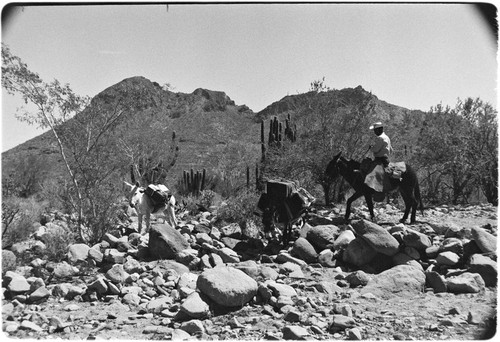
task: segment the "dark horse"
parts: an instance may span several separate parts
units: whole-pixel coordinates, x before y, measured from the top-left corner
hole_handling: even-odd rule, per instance
[[[360,163],[352,160],[348,160],[341,156],[341,151],[328,165],[325,172],[326,175],[334,179],[340,175],[354,188],[355,192],[347,201],[346,207],[345,220],[349,219],[352,202],[364,195],[371,216],[372,222],[374,218],[373,205],[373,195],[375,191],[364,183],[364,176],[360,171]],[[419,203],[423,216],[423,207],[420,194],[418,179],[415,171],[406,163],[406,171],[401,176],[401,181],[394,180],[397,184],[393,191],[399,189],[405,203],[405,212],[400,222],[405,222],[411,210],[411,214],[410,223],[415,223],[417,206]]]

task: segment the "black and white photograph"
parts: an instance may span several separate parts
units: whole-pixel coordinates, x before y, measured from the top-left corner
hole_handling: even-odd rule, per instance
[[[1,105],[2,338],[13,340],[188,340],[195,341],[312,340],[323,341],[356,340],[468,341],[493,339],[497,333],[498,135],[498,9],[493,2],[208,1],[62,2],[4,2],[1,15],[2,87]]]

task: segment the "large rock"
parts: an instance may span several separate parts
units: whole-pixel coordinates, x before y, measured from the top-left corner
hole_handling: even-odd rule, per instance
[[[277,297],[283,296],[292,297],[297,296],[297,292],[296,291],[292,286],[284,284],[282,284],[272,281],[266,283],[267,287],[271,290],[274,296]]]
[[[407,293],[413,293],[422,292],[424,288],[426,279],[424,272],[412,266],[406,265],[398,265],[387,270],[379,274],[373,276],[365,287],[361,289],[361,293],[371,293],[382,298],[387,298],[396,295]]]
[[[315,247],[317,251],[322,251],[328,246],[333,244],[335,240],[338,235],[340,230],[337,226],[329,224],[330,225],[321,225],[315,226],[309,229],[307,233],[307,240]]]
[[[71,265],[64,261],[59,263],[54,267],[53,274],[55,278],[66,278],[71,277],[75,275],[79,272],[78,268],[75,267]]]
[[[361,237],[370,244],[371,247],[376,251],[389,256],[393,256],[398,252],[399,248],[399,243],[387,230],[380,226],[372,222],[365,220],[357,220],[352,223],[352,226],[356,234]]]
[[[148,245],[151,256],[160,259],[175,259],[178,253],[189,247],[189,245],[185,238],[175,229],[165,223],[164,224],[156,225],[151,228],[149,235],[149,241]]]
[[[349,229],[348,229],[341,232],[340,233],[334,242],[333,246],[334,250],[340,250],[346,248],[350,242],[356,238],[355,234]]]
[[[14,272],[10,271],[8,271],[4,277],[4,280],[8,283],[7,288],[11,293],[17,294],[27,292],[30,290],[30,286],[28,282],[24,276]]]
[[[79,244],[73,244],[69,246],[67,254],[67,258],[69,263],[74,264],[80,262],[82,262],[86,260],[88,256],[90,248],[88,245],[81,243]]]
[[[180,308],[180,311],[186,314],[192,318],[206,318],[209,314],[209,305],[204,301],[203,301],[198,292],[194,292],[188,296],[182,304]]]
[[[218,304],[229,307],[243,306],[244,304],[248,302],[256,295],[258,287],[257,282],[242,271],[236,269],[231,267],[220,266],[212,269],[207,269],[198,277],[197,286],[200,291]]]
[[[304,238],[299,237],[294,243],[294,244],[291,251],[291,255],[299,258],[309,263],[315,262],[317,260],[318,254],[311,243],[306,239]]]
[[[121,264],[114,264],[106,273],[106,277],[112,282],[116,284],[123,284],[129,276],[129,275],[124,269],[123,265]]]
[[[403,242],[404,242],[406,246],[413,247],[418,250],[424,250],[429,247],[432,246],[432,242],[429,237],[425,234],[416,231],[411,229],[406,229],[403,238]]]
[[[472,273],[466,272],[460,275],[448,278],[446,282],[447,284],[448,291],[454,293],[477,293],[483,291],[485,288],[485,283],[482,277],[476,273]]]
[[[486,256],[479,254],[473,254],[469,260],[468,265],[469,266],[468,271],[472,273],[476,273],[480,274],[484,281],[486,286],[496,286],[498,280],[497,267],[497,263],[490,258]]]
[[[489,233],[484,229],[478,227],[474,227],[473,229],[472,227],[472,235],[474,240],[480,249],[483,253],[496,253],[497,244],[496,240],[498,239],[495,236]]]
[[[447,286],[444,277],[437,272],[433,271],[427,271],[425,272],[426,278],[426,285],[430,287],[434,290],[434,294],[435,293],[447,292]]]
[[[357,237],[349,243],[344,251],[343,256],[343,261],[350,264],[357,266],[361,266],[367,264],[373,260],[377,253],[363,238]]]

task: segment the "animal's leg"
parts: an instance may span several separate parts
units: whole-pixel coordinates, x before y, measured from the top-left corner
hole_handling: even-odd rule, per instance
[[[146,229],[146,233],[149,233],[151,227],[150,216],[151,216],[150,213],[147,213],[145,216]]]
[[[411,196],[405,191],[400,191],[401,194],[405,203],[405,209],[403,217],[400,220],[401,223],[404,223],[408,217],[412,204]]]
[[[286,247],[289,241],[291,233],[291,229],[292,225],[290,222],[286,222],[288,223],[285,223],[283,234],[283,245]]]
[[[346,207],[345,220],[347,221],[349,218],[351,210],[351,205],[356,199],[360,198],[363,194],[362,192],[356,192],[347,200]]]
[[[176,220],[174,208],[170,205],[168,205],[164,211],[164,222],[166,222],[174,228],[177,226],[177,220]]]
[[[414,194],[412,189],[411,198],[410,196],[411,204],[411,209],[410,224],[414,224],[416,221],[416,213],[418,205],[418,202]]]
[[[142,214],[138,214],[138,230],[141,235],[142,233],[142,222],[143,216]]]
[[[366,202],[369,210],[371,221],[374,221],[375,219],[374,210],[374,206],[372,197],[370,194],[366,194],[365,196],[364,194],[365,200]]]

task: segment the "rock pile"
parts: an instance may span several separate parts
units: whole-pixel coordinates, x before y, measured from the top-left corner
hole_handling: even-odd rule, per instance
[[[496,244],[496,227],[459,227],[440,221],[430,222],[409,226],[384,222],[377,224],[363,219],[355,220],[348,224],[333,224],[332,213],[323,210],[301,228],[299,237],[285,250],[253,238],[246,238],[238,224],[216,227],[211,213],[203,213],[173,229],[167,224],[155,223],[147,236],[134,232],[124,236],[119,230],[107,234],[98,245],[74,244],[68,247],[65,261],[56,263],[34,258],[28,265],[15,267],[15,258],[30,249],[41,248],[48,229],[59,227],[57,221],[49,222],[40,228],[30,241],[13,246],[11,250],[2,252],[3,296],[3,331],[13,336],[27,332],[32,336],[42,337],[48,334],[77,332],[87,326],[87,338],[96,337],[109,327],[106,322],[78,325],[74,318],[64,319],[57,315],[48,316],[39,311],[41,305],[66,303],[64,309],[68,312],[81,310],[82,306],[103,302],[114,304],[119,312],[128,312],[124,325],[147,317],[157,323],[142,327],[142,334],[160,334],[163,338],[186,339],[194,336],[204,339],[216,337],[241,338],[234,331],[245,330],[248,338],[283,339],[364,339],[363,315],[356,315],[352,307],[342,299],[359,297],[368,300],[382,299],[397,295],[435,293],[479,293],[497,285]],[[233,312],[242,312],[258,306],[262,314],[258,317],[233,318],[222,326],[218,325],[218,317]],[[110,310],[106,319],[115,318],[117,314]],[[309,293],[321,294],[312,298]]]

